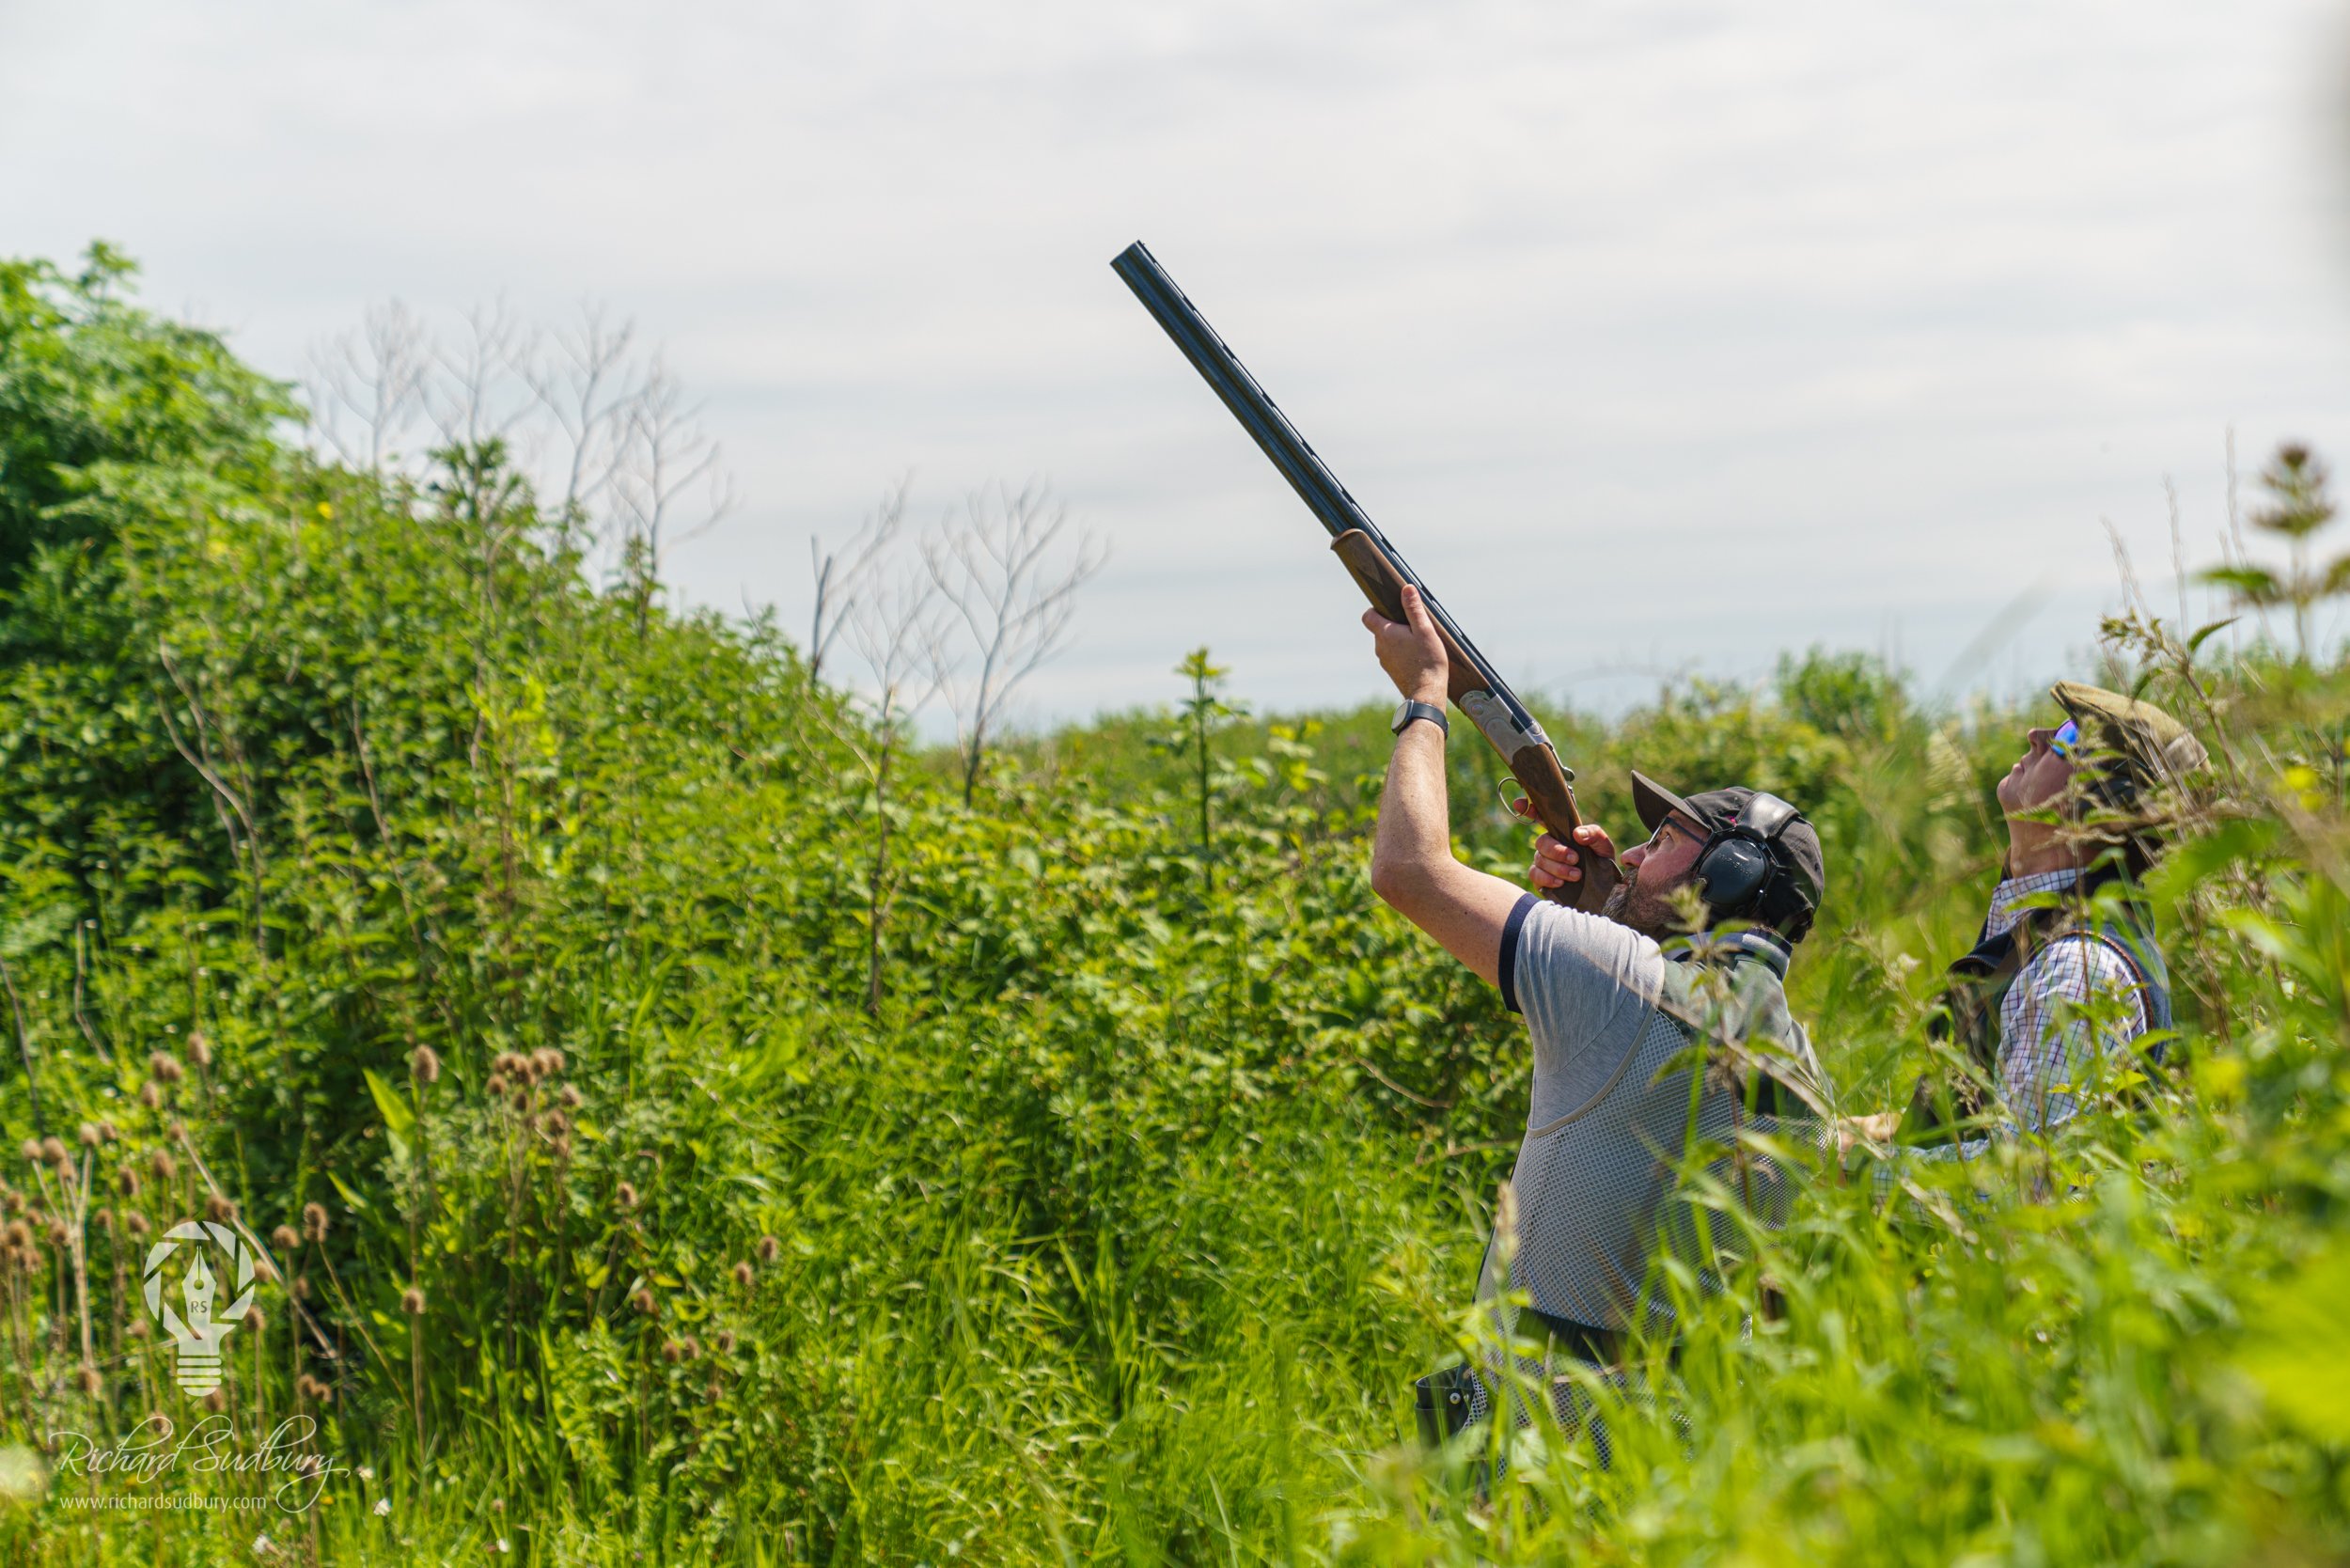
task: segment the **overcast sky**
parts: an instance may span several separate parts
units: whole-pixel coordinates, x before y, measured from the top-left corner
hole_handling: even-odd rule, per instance
[[[280,374],[387,297],[445,317],[497,294],[541,320],[600,299],[658,338],[724,444],[743,505],[670,563],[691,598],[806,617],[809,532],[842,533],[907,471],[921,518],[988,480],[1044,478],[1112,553],[1083,602],[1071,651],[1032,686],[1033,721],[1171,698],[1178,656],[1206,642],[1261,706],[1351,701],[1382,691],[1346,582],[1317,526],[1106,268],[1117,249],[1143,237],[1508,675],[1590,707],[1620,707],[1672,669],[1740,678],[1810,642],[1897,652],[1927,686],[2013,688],[2081,665],[2116,583],[2107,520],[2170,608],[2166,475],[2176,482],[2189,562],[2216,555],[2231,428],[2246,475],[2286,434],[2350,454],[2350,279],[2337,94],[2350,53],[2342,5],[2286,0],[1884,4],[1882,0],[1199,4],[610,5],[602,0],[0,0],[0,249],[61,257],[103,235],[146,263],[148,301],[226,328],[245,356]],[[2038,607],[1988,640],[2006,607]]]

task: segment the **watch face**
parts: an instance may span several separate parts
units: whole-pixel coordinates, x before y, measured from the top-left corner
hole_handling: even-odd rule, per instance
[[[1392,715],[1390,725],[1391,732],[1399,732],[1406,722],[1412,706],[1411,702],[1408,698],[1399,703]]]

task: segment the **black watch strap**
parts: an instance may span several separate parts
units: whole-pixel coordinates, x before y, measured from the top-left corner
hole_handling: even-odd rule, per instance
[[[1426,719],[1435,724],[1440,730],[1449,734],[1449,725],[1445,712],[1442,707],[1406,698],[1396,710],[1391,722],[1391,731],[1399,735],[1409,725],[1417,720]]]

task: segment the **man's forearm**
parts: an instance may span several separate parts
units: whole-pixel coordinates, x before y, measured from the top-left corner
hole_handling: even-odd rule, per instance
[[[1386,776],[1377,823],[1371,874],[1374,889],[1393,903],[1430,885],[1439,868],[1452,864],[1444,732],[1434,722],[1413,722],[1398,737]]]

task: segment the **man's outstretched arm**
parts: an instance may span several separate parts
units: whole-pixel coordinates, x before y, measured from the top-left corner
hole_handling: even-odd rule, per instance
[[[1513,884],[1469,868],[1453,857],[1450,841],[1444,731],[1432,722],[1415,722],[1398,735],[1380,808],[1371,869],[1371,884],[1380,897],[1489,983],[1498,983],[1503,932],[1524,893]],[[1363,612],[1363,622],[1374,635],[1380,663],[1403,696],[1442,708],[1448,698],[1448,668],[1443,645],[1415,587],[1403,588],[1406,622],[1390,621],[1374,609]]]

